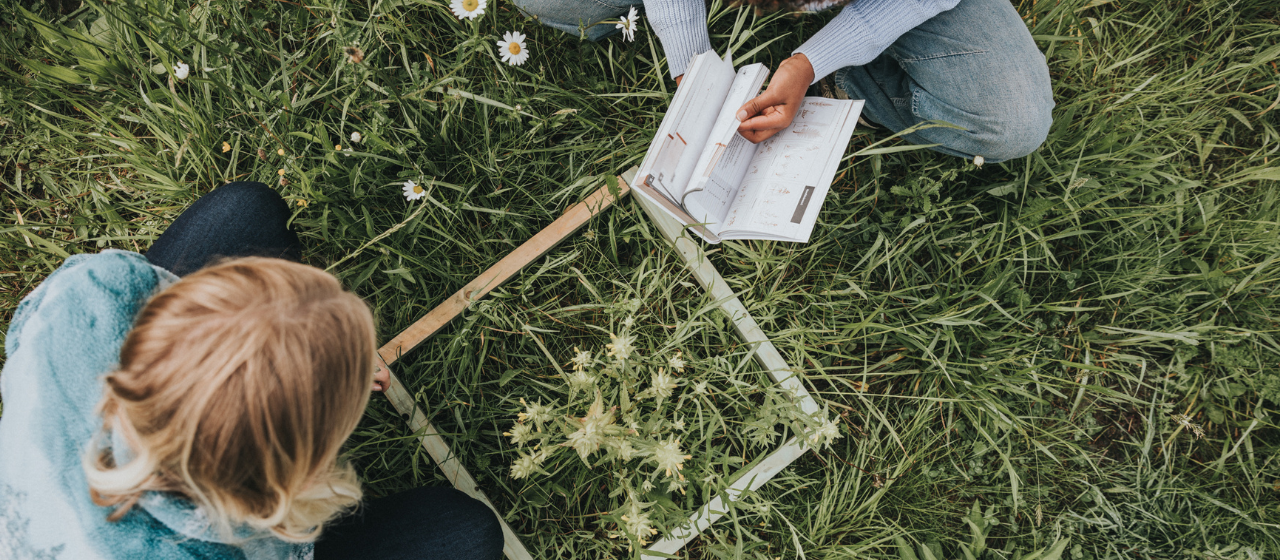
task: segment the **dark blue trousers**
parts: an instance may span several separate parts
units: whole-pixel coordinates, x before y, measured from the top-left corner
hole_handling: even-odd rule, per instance
[[[452,488],[425,487],[385,497],[368,499],[353,513],[331,524],[316,544],[315,560],[348,559],[410,560],[415,559],[497,560],[502,555],[502,535],[496,514],[482,503]],[[288,226],[290,211],[285,201],[267,185],[255,182],[236,182],[221,186],[198,200],[178,217],[156,241],[146,255],[150,262],[181,276],[224,258],[259,256],[299,260],[301,252],[299,238]]]

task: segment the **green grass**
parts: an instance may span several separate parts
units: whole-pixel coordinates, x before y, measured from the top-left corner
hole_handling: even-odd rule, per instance
[[[897,540],[918,554],[960,559],[960,547],[985,539],[991,559],[1072,539],[1062,558],[1261,558],[1280,554],[1280,346],[1277,335],[1280,216],[1275,159],[1280,153],[1280,12],[1267,0],[1216,2],[1041,0],[1018,5],[1048,58],[1058,105],[1048,142],[1029,158],[981,167],[926,151],[867,153],[882,136],[857,134],[809,245],[729,241],[711,258],[781,351],[841,419],[844,436],[829,450],[808,454],[686,550],[697,558],[907,558]],[[635,43],[579,41],[526,20],[501,1],[476,23],[456,21],[440,3],[421,0],[185,3],[131,0],[55,13],[41,3],[38,23],[9,2],[0,11],[0,326],[20,300],[69,254],[115,248],[143,251],[192,200],[229,180],[289,181],[278,189],[295,207],[309,262],[332,270],[375,308],[386,340],[547,224],[607,177],[638,163],[673,90],[656,40],[643,21]],[[516,451],[504,437],[523,399],[553,392],[558,376],[538,341],[563,365],[576,345],[602,348],[616,302],[637,297],[641,354],[661,355],[673,337],[699,373],[763,385],[722,315],[702,309],[709,303],[631,200],[601,216],[397,365],[398,372],[537,557],[592,558],[622,553],[599,520],[621,504],[603,468],[517,481],[507,475]],[[376,399],[350,448],[373,494],[444,482],[388,404]],[[716,4],[712,42],[774,67],[828,16],[762,19]],[[492,41],[510,28],[528,32],[532,58],[523,68],[500,65]],[[404,179],[432,184],[428,200],[408,205],[398,191]],[[193,76],[172,84],[152,67],[190,63]],[[334,151],[354,130],[365,136],[349,156]],[[1205,430],[1203,440],[1173,418],[1180,413]],[[349,63],[342,49],[357,43],[365,61]],[[727,412],[730,428],[748,421]]]

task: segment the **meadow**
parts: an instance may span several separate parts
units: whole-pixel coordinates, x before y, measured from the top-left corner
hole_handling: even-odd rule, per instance
[[[1280,283],[1280,168],[1268,160],[1280,155],[1280,11],[1272,0],[1019,0],[1015,2],[1049,62],[1057,105],[1048,141],[1028,158],[984,166],[910,146],[882,131],[858,130],[809,244],[729,241],[711,250],[711,260],[839,425],[839,438],[797,462],[681,552],[689,558],[785,558],[1018,559],[1066,540],[1062,559],[1145,558],[1258,559],[1280,555]],[[229,181],[256,180],[274,185],[292,206],[308,263],[328,269],[375,308],[382,341],[390,338],[612,177],[639,163],[674,90],[660,46],[643,17],[633,43],[616,36],[594,43],[539,26],[504,0],[490,0],[482,18],[459,21],[440,0],[264,1],[0,2],[0,332],[21,299],[69,255],[112,248],[142,251],[196,198]],[[687,362],[669,402],[657,406],[705,477],[682,491],[640,490],[646,501],[687,509],[704,501],[726,475],[801,429],[787,423],[757,365],[634,201],[625,198],[398,363],[394,369],[537,558],[625,558],[628,540],[614,538],[623,501],[616,472],[565,453],[534,477],[510,476],[519,451],[507,435],[525,404],[566,398],[562,371],[580,349],[599,353],[624,328],[644,359]],[[348,449],[372,496],[445,482],[392,408],[378,396]],[[777,64],[833,14],[760,16],[717,0],[711,3],[712,42],[720,50],[733,45],[739,63]],[[494,42],[510,30],[525,32],[531,57],[522,67],[501,63]],[[411,180],[426,187],[426,197],[407,202],[401,184]],[[655,514],[655,528],[679,521]]]

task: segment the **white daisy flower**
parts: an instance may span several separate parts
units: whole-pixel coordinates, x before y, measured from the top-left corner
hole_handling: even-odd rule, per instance
[[[173,68],[174,75],[177,79],[181,80],[187,78],[189,74],[190,69],[188,65],[182,62],[178,62]]]
[[[634,41],[634,34],[637,28],[638,13],[633,5],[626,16],[622,16],[616,26],[617,29],[621,29],[625,41]]]
[[[351,133],[350,139],[352,143],[359,143],[362,141],[362,137],[361,132],[355,131]]]
[[[473,20],[477,17],[483,14],[487,5],[487,0],[452,0],[450,7],[451,11],[460,19],[469,19]]]
[[[512,31],[504,34],[503,40],[497,42],[500,52],[502,61],[514,66],[522,65],[529,58],[529,53],[525,42],[526,36],[518,31]]]
[[[417,200],[425,196],[425,190],[422,186],[417,184],[413,180],[409,180],[403,183],[403,193],[406,199],[410,201]]]

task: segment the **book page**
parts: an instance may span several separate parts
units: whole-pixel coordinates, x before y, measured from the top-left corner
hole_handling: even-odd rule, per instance
[[[736,114],[740,107],[758,94],[769,71],[765,65],[757,63],[740,68],[722,105],[705,147],[695,165],[695,172],[681,196],[681,204],[685,203],[690,194],[712,188],[718,192],[712,193],[716,199],[731,200],[756,146],[737,134],[739,123]],[[714,213],[717,221],[723,217],[727,205]],[[733,189],[727,193],[723,189]]]
[[[759,144],[736,197],[732,203],[718,234],[723,238],[760,238],[799,241],[807,241],[816,222],[817,216],[851,136],[862,106],[862,101],[838,100],[807,96],[796,117],[788,128]]]
[[[694,167],[711,132],[724,100],[732,85],[735,75],[731,61],[720,59],[712,50],[695,57],[649,147],[636,178],[675,203],[679,201],[690,178],[694,172]]]

